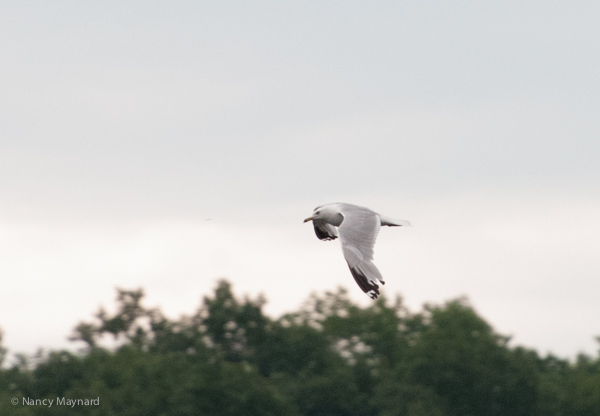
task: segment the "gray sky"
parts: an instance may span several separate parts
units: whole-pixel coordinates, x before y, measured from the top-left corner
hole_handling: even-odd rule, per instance
[[[386,280],[385,295],[400,293],[414,311],[425,302],[441,302],[465,294],[483,317],[518,344],[571,357],[581,350],[595,355],[600,327],[600,254],[600,77],[600,4],[592,1],[556,2],[354,2],[71,2],[13,1],[0,5],[0,279],[0,324],[11,352],[70,346],[66,339],[77,321],[90,318],[100,305],[112,306],[116,287],[145,287],[148,306],[159,306],[172,316],[192,312],[221,276],[230,280],[239,294],[266,294],[268,312],[274,315],[297,308],[312,290],[322,292],[343,284],[363,306],[370,300],[355,286],[337,242],[321,243],[303,220],[317,204],[340,201],[364,205],[391,217],[412,221],[413,229],[382,229],[374,256]]]

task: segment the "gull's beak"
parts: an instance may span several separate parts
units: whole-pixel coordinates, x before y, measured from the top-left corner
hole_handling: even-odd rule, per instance
[[[314,217],[310,217],[306,218],[303,222],[305,223],[314,219]]]

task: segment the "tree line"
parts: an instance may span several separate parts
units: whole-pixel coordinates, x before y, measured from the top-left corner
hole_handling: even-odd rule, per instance
[[[0,415],[119,415],[136,416],[230,415],[451,416],[600,416],[600,358],[581,354],[574,362],[551,355],[540,356],[535,350],[509,345],[509,338],[499,334],[477,314],[466,299],[456,299],[441,305],[426,305],[421,312],[412,313],[404,306],[400,297],[390,301],[383,296],[366,308],[352,302],[343,288],[320,295],[313,294],[299,310],[274,319],[263,314],[264,299],[234,296],[230,283],[222,279],[212,295],[204,297],[199,308],[193,315],[174,320],[166,318],[159,309],[143,307],[143,290],[118,290],[116,314],[110,314],[101,308],[91,321],[78,323],[70,339],[83,345],[79,353],[65,350],[42,352],[33,357],[19,356],[17,361],[0,369]],[[63,404],[70,400],[99,400],[99,404],[77,405],[70,409],[56,403],[57,397]],[[0,364],[8,354],[0,340]],[[111,347],[106,346],[107,338],[113,340]]]

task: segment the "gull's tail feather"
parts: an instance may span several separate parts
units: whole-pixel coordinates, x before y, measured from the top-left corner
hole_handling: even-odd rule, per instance
[[[378,215],[380,216],[380,221],[382,226],[411,226],[411,224],[409,221],[401,220],[396,220],[382,215]]]

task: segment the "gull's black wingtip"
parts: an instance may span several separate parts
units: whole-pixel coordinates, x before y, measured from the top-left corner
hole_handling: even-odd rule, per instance
[[[365,293],[372,299],[376,299],[380,294],[379,287],[377,284],[370,282],[368,278],[357,268],[353,268],[349,266],[351,273],[359,287]]]

